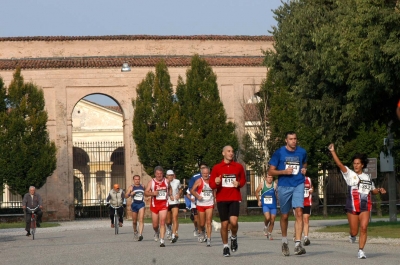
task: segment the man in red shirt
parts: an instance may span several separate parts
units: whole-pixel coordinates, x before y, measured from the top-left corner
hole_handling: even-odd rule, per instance
[[[235,253],[238,247],[237,241],[238,221],[240,203],[242,199],[240,190],[246,183],[246,178],[243,166],[240,164],[234,161],[234,149],[230,146],[225,146],[222,151],[223,159],[221,163],[215,165],[212,169],[211,175],[209,183],[211,189],[216,189],[216,196],[217,206],[221,222],[221,237],[224,245],[223,254],[227,258],[230,254],[228,243],[228,224],[231,225],[231,251]]]

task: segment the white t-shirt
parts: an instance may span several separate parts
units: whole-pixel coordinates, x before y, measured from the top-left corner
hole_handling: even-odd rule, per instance
[[[174,200],[171,200],[169,196],[168,199],[168,203],[172,205],[179,204],[179,198],[178,200],[176,199],[175,198],[176,195],[179,194],[179,190],[181,189],[181,184],[179,180],[177,179],[173,179],[170,183],[172,191],[172,194],[174,198]]]
[[[347,172],[345,173],[341,172],[348,186],[358,186],[359,193],[368,194],[371,190],[375,189],[374,183],[372,182],[368,174],[363,173],[359,175],[357,174],[352,170],[350,170],[346,165]]]

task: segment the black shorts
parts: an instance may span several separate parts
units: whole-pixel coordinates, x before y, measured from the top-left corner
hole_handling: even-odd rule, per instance
[[[217,207],[219,214],[220,220],[221,222],[226,221],[228,221],[231,216],[239,216],[240,204],[240,202],[238,201],[224,201],[222,202],[217,202]]]
[[[311,206],[304,206],[303,210],[303,214],[306,214],[311,215]]]
[[[168,211],[171,211],[171,209],[176,208],[180,209],[179,208],[179,204],[172,204],[171,206],[171,203],[168,207]]]

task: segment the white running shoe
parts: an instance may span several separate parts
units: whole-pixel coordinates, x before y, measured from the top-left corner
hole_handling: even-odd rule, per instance
[[[156,243],[159,239],[159,232],[156,232],[154,235],[154,240]]]
[[[358,252],[358,259],[366,259],[366,256],[363,250],[360,249]]]
[[[167,228],[166,235],[167,239],[169,239],[170,240],[172,236],[172,231],[168,229]]]
[[[193,231],[193,233],[194,237],[198,237],[199,235],[196,229]]]
[[[264,227],[263,231],[265,236],[268,236],[268,227]]]

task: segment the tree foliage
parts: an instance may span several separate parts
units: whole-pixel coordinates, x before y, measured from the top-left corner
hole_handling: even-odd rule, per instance
[[[354,138],[361,123],[370,128],[376,120],[381,124],[387,124],[394,114],[394,106],[400,95],[400,41],[400,14],[396,6],[397,1],[371,0],[341,0],[337,1],[307,0],[286,2],[274,12],[278,23],[273,32],[276,52],[266,52],[266,63],[276,71],[276,77],[284,83],[295,100],[299,109],[299,118],[302,123],[313,128],[315,133],[327,142],[335,141],[339,146]]]
[[[154,166],[160,165],[167,169],[173,169],[179,178],[185,178],[189,177],[198,170],[198,162],[204,161],[210,165],[217,163],[221,160],[222,147],[229,144],[236,148],[238,147],[238,142],[234,132],[235,128],[234,124],[227,121],[227,117],[219,96],[216,76],[207,62],[198,56],[193,56],[191,66],[186,73],[186,81],[179,77],[175,96],[173,92],[167,67],[163,61],[156,65],[156,73],[149,72],[146,77],[137,87],[137,97],[133,102],[135,113],[133,124],[133,135],[137,148],[139,159],[148,174],[152,174]]]
[[[25,83],[19,68],[14,73],[13,79],[7,91],[7,95],[2,80],[0,83],[1,90],[0,95],[1,104],[0,115],[0,146],[1,150],[0,155],[0,178],[4,184],[7,184],[12,192],[22,195],[28,191],[29,186],[33,185],[38,188],[42,187],[45,183],[47,178],[52,174],[56,167],[56,150],[55,143],[50,141],[46,126],[47,120],[47,113],[44,109],[45,105],[43,91],[32,83]]]

